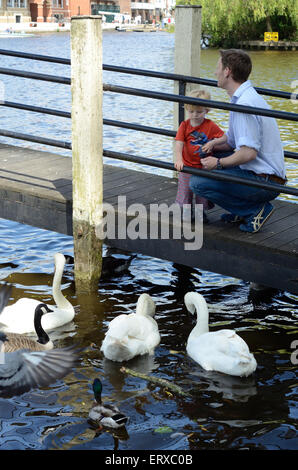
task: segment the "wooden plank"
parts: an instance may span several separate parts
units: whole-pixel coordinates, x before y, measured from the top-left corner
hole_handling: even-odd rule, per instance
[[[145,196],[149,194],[149,197],[153,197],[156,192],[161,190],[165,185],[163,181],[159,181],[153,178],[149,181],[147,177],[143,178],[141,174],[137,180],[135,180],[124,182],[118,186],[110,189],[104,192],[104,196],[105,200],[109,200],[110,197],[116,195],[114,194],[125,195],[129,201],[133,200],[145,203]]]
[[[128,193],[133,190],[138,186],[139,190],[151,181],[155,181],[153,176],[149,177],[144,174],[139,175],[137,174],[132,174],[122,178],[113,180],[111,183],[111,180],[107,186],[104,180],[104,197],[107,198],[114,195],[115,193],[123,195]]]

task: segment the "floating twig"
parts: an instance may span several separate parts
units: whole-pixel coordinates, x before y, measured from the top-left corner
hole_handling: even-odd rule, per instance
[[[140,378],[156,384],[160,386],[171,390],[172,392],[181,396],[190,397],[191,395],[184,391],[178,386],[164,379],[152,376],[149,376],[135,371],[125,367],[121,367],[120,372]]]

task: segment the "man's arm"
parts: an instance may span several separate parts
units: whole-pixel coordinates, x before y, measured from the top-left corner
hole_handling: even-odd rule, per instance
[[[240,165],[248,162],[255,159],[257,155],[257,151],[251,147],[243,146],[239,150],[234,152],[234,153],[227,157],[221,158],[219,159],[220,163],[223,168],[227,168]],[[218,158],[210,156],[201,160],[203,168],[207,170],[212,170],[217,168],[217,162]]]

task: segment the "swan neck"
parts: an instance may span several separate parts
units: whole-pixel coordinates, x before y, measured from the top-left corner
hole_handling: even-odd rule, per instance
[[[58,308],[65,309],[72,308],[72,306],[70,302],[65,298],[61,291],[61,284],[64,267],[64,263],[57,263],[56,267],[55,268],[54,277],[53,281],[52,292],[54,300]]]
[[[201,335],[205,333],[209,332],[209,315],[208,308],[205,302],[194,302],[194,304],[197,314],[197,323],[193,331],[196,335],[197,336]]]
[[[138,300],[136,309],[136,313],[137,315],[154,317],[155,313],[155,304],[153,300],[149,297],[145,297],[141,296]]]

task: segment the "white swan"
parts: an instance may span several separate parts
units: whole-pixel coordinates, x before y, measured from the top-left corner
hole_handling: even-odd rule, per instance
[[[59,252],[54,255],[55,266],[55,270],[52,289],[52,294],[56,305],[47,305],[51,311],[43,315],[43,327],[46,331],[54,329],[72,321],[74,317],[75,313],[74,307],[72,305],[63,295],[61,291],[61,281],[65,263],[65,256]],[[12,305],[5,307],[0,315],[0,329],[4,332],[20,333],[19,334],[35,332],[34,321],[35,308],[40,304],[40,300],[27,298],[21,298]]]
[[[184,298],[185,304],[188,310],[192,313],[197,312],[197,323],[191,332],[188,338],[186,349],[189,356],[206,370],[212,371],[216,371],[235,376],[248,376],[256,370],[257,364],[253,354],[251,354],[245,341],[232,330],[225,329],[213,332],[209,332],[209,316],[207,304],[203,296],[195,292],[188,292]]]
[[[113,319],[110,323],[101,347],[101,350],[106,358],[111,360],[120,362],[129,360],[138,355],[150,354],[154,354],[154,349],[160,342],[160,336],[157,323],[153,318],[155,314],[155,304],[152,298],[147,294],[142,294],[139,298],[137,303],[136,312],[128,315],[122,314]]]

